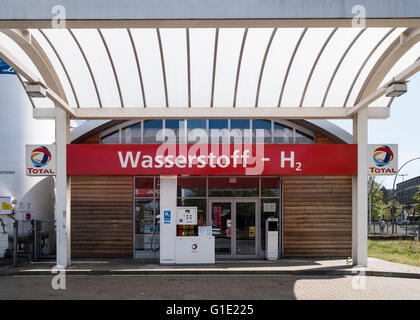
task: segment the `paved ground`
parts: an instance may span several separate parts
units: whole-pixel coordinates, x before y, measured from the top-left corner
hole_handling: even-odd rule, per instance
[[[52,276],[16,276],[0,278],[0,299],[210,299],[214,300],[227,299],[358,299],[366,300],[371,299],[420,299],[420,279],[407,279],[384,277],[366,277],[364,289],[363,282],[357,281],[351,276],[338,277],[332,276],[310,276],[302,277],[275,275],[230,275],[226,276],[216,275],[191,275],[123,276],[119,275],[103,276],[89,275],[91,276],[66,276],[66,290],[54,290],[51,286]],[[359,290],[354,287],[354,283],[359,283]]]
[[[350,261],[337,259],[333,260],[286,259],[274,261],[260,260],[218,260],[214,265],[175,265],[171,266],[159,265],[158,261],[125,259],[75,260],[66,271],[68,275],[137,275],[158,274],[162,275],[199,274],[242,274],[264,275],[268,274],[287,275],[322,275],[331,274],[344,276],[355,274],[355,269]],[[364,269],[367,276],[383,276],[420,279],[420,268],[403,264],[395,263],[373,258],[368,258],[368,267]],[[15,267],[8,261],[0,261],[0,276],[11,275],[50,275],[55,264],[54,260],[35,262],[20,261],[19,266]]]
[[[420,299],[420,268],[369,258],[369,267],[365,269],[366,276],[356,275],[350,261],[342,260],[293,260],[289,259],[276,261],[252,260],[234,261],[230,260],[218,261],[215,265],[205,266],[162,266],[151,261],[127,260],[85,260],[73,261],[72,266],[66,270],[66,290],[54,290],[51,285],[53,279],[58,279],[50,272],[55,263],[53,260],[33,263],[23,262],[16,268],[3,260],[0,264],[0,299],[213,299],[349,299]]]

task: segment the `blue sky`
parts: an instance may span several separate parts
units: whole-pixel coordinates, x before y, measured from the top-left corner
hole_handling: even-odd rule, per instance
[[[394,144],[398,144],[399,152],[399,166],[403,165],[406,161],[416,157],[420,157],[420,73],[418,73],[409,80],[407,93],[395,99],[391,107],[391,116],[385,120],[369,120],[368,127],[368,143],[373,144],[379,144],[383,143]],[[406,180],[420,175],[420,160],[416,160],[406,165],[399,174],[408,174],[404,177],[399,176],[396,183]],[[338,125],[352,134],[352,120],[333,120],[332,122]],[[376,180],[384,185],[388,188],[392,188],[394,177],[377,177]]]

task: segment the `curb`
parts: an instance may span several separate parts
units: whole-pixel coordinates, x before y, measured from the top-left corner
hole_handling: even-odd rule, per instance
[[[79,271],[75,270],[66,270],[66,275],[87,276],[93,275],[98,276],[119,276],[123,275],[128,276],[146,276],[159,275],[163,276],[174,275],[229,275],[277,275],[300,276],[353,276],[358,275],[351,271],[323,270],[317,270],[313,271],[307,270],[276,270],[272,271],[244,270],[237,271],[219,270],[199,270],[195,271],[189,270],[166,270],[162,271],[158,270],[154,271],[148,270],[130,270],[126,271],[110,270],[83,270]],[[420,279],[420,273],[408,273],[379,271],[365,271],[365,276],[403,278]],[[21,271],[0,271],[0,277],[9,276],[55,276],[50,271],[40,270],[31,271],[23,270]]]

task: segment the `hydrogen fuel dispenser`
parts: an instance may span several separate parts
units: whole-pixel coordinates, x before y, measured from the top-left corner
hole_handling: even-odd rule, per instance
[[[267,260],[277,260],[278,258],[278,251],[279,245],[278,247],[279,239],[279,227],[278,218],[267,218],[265,228],[266,232],[265,237],[265,242],[266,246],[265,255]]]
[[[176,245],[176,253],[175,255],[177,264],[210,264],[215,263],[215,248],[214,250],[215,240],[211,233],[211,227],[198,227],[197,222],[197,207],[177,207],[177,218],[176,225],[177,223]]]
[[[163,219],[160,220],[161,227],[160,248],[162,255],[162,250],[166,250],[165,257],[161,257],[161,264],[211,264],[215,263],[215,241],[211,227],[205,226],[198,226],[197,221],[197,207],[176,207],[171,210],[167,209],[163,209]],[[168,257],[172,258],[169,261]]]

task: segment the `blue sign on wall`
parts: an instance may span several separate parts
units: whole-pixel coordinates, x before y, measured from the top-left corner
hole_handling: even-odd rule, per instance
[[[13,68],[8,65],[7,63],[0,59],[0,74],[16,74]]]
[[[164,223],[166,224],[170,224],[171,222],[171,211],[167,210],[169,211],[164,211]]]

